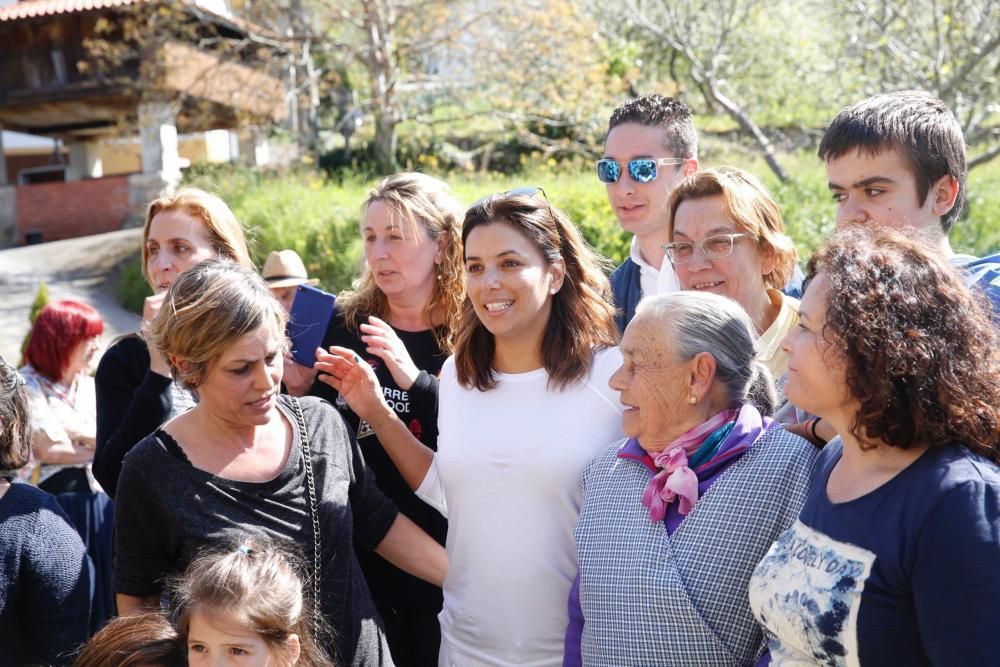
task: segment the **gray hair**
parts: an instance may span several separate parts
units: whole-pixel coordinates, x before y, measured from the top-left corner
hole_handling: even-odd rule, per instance
[[[690,291],[680,291],[674,293],[646,298],[638,306],[636,316],[652,317],[665,328],[675,354],[681,361],[689,361],[702,352],[712,355],[716,363],[716,379],[725,387],[731,408],[749,402],[763,415],[771,415],[778,406],[772,374],[756,356],[754,325],[749,316],[738,303],[728,298],[714,294]]]

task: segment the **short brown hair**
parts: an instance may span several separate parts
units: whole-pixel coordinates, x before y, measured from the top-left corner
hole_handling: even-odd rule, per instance
[[[825,163],[854,151],[873,156],[887,150],[897,150],[906,158],[915,179],[918,205],[923,206],[933,185],[945,175],[957,179],[959,190],[955,203],[940,219],[943,231],[947,233],[958,219],[967,201],[967,165],[965,141],[960,123],[951,110],[942,100],[927,92],[911,90],[880,94],[842,109],[824,133],[817,154]]]
[[[147,243],[152,220],[160,213],[177,210],[203,223],[218,257],[228,259],[247,268],[254,269],[244,230],[227,204],[217,196],[196,188],[180,188],[173,196],[162,195],[149,204],[143,230],[142,257],[142,272],[148,283],[150,279],[147,268],[149,254]]]
[[[287,314],[262,278],[254,271],[225,260],[207,260],[183,272],[169,288],[162,308],[150,326],[150,340],[168,359],[173,376],[187,389],[195,389],[205,378],[212,365],[229,347],[243,336],[256,332],[271,321],[284,336]],[[183,369],[175,365],[174,356],[186,361]]]
[[[180,667],[187,665],[186,650],[177,631],[162,611],[117,617],[113,619],[87,642],[74,663],[74,667],[146,667],[153,665],[160,667]]]
[[[493,224],[508,224],[533,244],[550,266],[561,259],[565,267],[565,277],[561,289],[552,296],[552,309],[542,342],[542,356],[550,385],[561,389],[586,377],[589,373],[594,347],[616,345],[619,337],[614,318],[610,286],[602,267],[606,262],[585,241],[576,227],[565,214],[549,204],[540,191],[537,195],[496,195],[475,204],[466,212],[462,233],[463,248],[471,231],[478,227]],[[495,349],[495,339],[478,318],[470,300],[466,297],[456,343],[455,362],[458,379],[462,385],[484,391],[497,384],[492,366]]]
[[[850,430],[861,441],[877,439],[895,447],[962,445],[995,461],[1000,461],[1000,343],[985,297],[967,287],[955,268],[924,247],[919,240],[886,228],[852,229],[837,234],[812,257],[807,267],[810,277],[822,272],[829,290],[824,335],[845,358],[847,391],[860,404]]]
[[[609,118],[608,134],[617,126],[629,123],[661,129],[663,137],[662,148],[670,152],[674,158],[697,158],[697,135],[693,122],[693,116],[690,109],[685,103],[678,99],[657,94],[650,94],[637,97],[625,101],[614,110]]]
[[[751,174],[735,167],[721,167],[701,170],[687,177],[673,190],[668,205],[668,236],[673,242],[676,212],[683,201],[718,196],[722,196],[724,212],[737,226],[752,237],[760,252],[770,255],[774,261],[774,270],[763,277],[766,286],[781,290],[793,275],[797,258],[797,252],[791,239],[785,234],[780,208],[763,183]]]

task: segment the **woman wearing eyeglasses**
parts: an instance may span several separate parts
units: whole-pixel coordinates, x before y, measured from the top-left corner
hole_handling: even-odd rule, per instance
[[[386,403],[371,368],[346,349],[333,347],[330,354],[319,354],[317,368],[332,375],[322,376],[374,430],[406,481],[420,497],[448,515],[449,572],[444,585],[440,665],[561,665],[567,616],[567,599],[576,570],[574,531],[581,501],[580,476],[589,459],[621,435],[621,408],[607,381],[621,361],[607,282],[598,259],[565,215],[550,206],[541,192],[496,195],[475,204],[466,213],[462,232],[468,289],[453,356],[445,362],[440,379],[438,452],[421,445]]]
[[[797,254],[791,239],[785,235],[779,207],[765,187],[755,176],[736,168],[724,167],[699,171],[682,181],[673,192],[668,207],[668,229],[670,241],[664,249],[676,272],[681,289],[713,293],[728,297],[739,303],[750,316],[758,335],[758,357],[775,377],[780,393],[787,367],[787,355],[780,347],[781,340],[798,321],[798,300],[778,291],[787,283],[795,268]]]

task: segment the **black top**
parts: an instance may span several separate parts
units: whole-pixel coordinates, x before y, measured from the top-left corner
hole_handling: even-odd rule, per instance
[[[313,534],[299,428],[293,427],[293,445],[284,468],[273,480],[257,483],[225,479],[193,467],[171,437],[161,430],[143,440],[125,457],[116,502],[116,550],[115,589],[120,593],[137,596],[159,595],[165,576],[182,572],[200,547],[218,542],[234,531],[257,530],[298,545],[307,562],[312,563]],[[398,514],[396,508],[376,487],[353,436],[336,412],[319,399],[305,398],[301,401],[313,456],[321,536],[321,609],[336,634],[338,665],[391,665],[382,630],[353,548],[371,550],[381,542]],[[278,406],[286,419],[296,424],[288,396],[280,396]]]
[[[359,333],[352,331],[346,326],[342,312],[337,309],[322,342],[325,350],[334,345],[352,349],[372,366],[381,385],[387,402],[416,438],[435,451],[437,446],[437,417],[438,375],[446,357],[439,347],[431,330],[412,332],[394,329],[420,373],[409,391],[400,389],[382,360],[367,351]],[[399,508],[402,512],[442,545],[445,541],[447,522],[438,512],[416,497],[404,480],[372,430],[340,399],[337,390],[317,380],[308,393],[330,401],[355,431],[366,461],[374,473],[379,487]],[[372,595],[379,608],[440,610],[442,606],[442,589],[403,572],[374,553],[359,555]]]
[[[137,443],[158,428],[171,417],[191,407],[194,402],[190,394],[179,387],[170,379],[150,370],[150,357],[145,341],[134,334],[120,339],[105,352],[99,363],[95,377],[96,393],[96,448],[92,469],[95,477],[108,495],[114,499],[124,456]]]
[[[35,663],[59,665],[71,663],[72,654],[88,639],[90,603],[91,566],[82,541],[53,497],[28,484],[13,483],[0,500],[0,666],[17,666]]]

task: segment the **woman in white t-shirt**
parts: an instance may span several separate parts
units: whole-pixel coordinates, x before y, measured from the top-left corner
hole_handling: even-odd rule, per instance
[[[577,568],[573,532],[581,501],[580,475],[591,458],[621,435],[621,406],[607,380],[621,363],[608,285],[599,260],[566,215],[551,206],[540,189],[495,194],[473,205],[466,214],[462,231],[468,291],[454,354],[442,368],[439,397],[439,437],[437,454],[420,444],[387,405],[369,367],[344,348],[317,353],[322,376],[372,427],[409,485],[450,519],[447,547],[451,567],[444,585],[440,665],[561,665],[567,616],[566,600]]]

